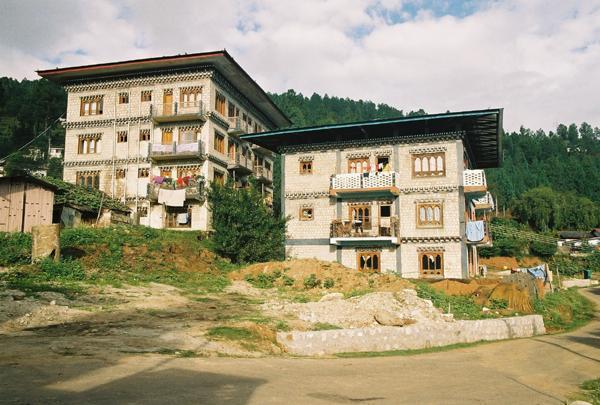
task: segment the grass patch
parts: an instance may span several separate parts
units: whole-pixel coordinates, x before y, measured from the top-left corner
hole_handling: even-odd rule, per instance
[[[220,326],[209,329],[206,335],[210,338],[218,340],[232,340],[236,341],[243,340],[255,340],[259,337],[251,330],[245,328],[237,327]]]
[[[287,322],[283,320],[278,320],[275,325],[276,330],[285,332],[290,331],[290,328]]]
[[[166,348],[160,348],[156,353],[164,355],[172,355],[181,358],[190,358],[201,357],[201,355],[195,351],[189,350],[172,349]]]
[[[335,330],[342,329],[340,326],[328,323],[319,323],[321,322],[314,324],[312,330],[317,331],[331,330]]]
[[[28,271],[11,271],[11,272],[0,275],[0,281],[4,282],[7,289],[13,289],[22,291],[28,296],[34,296],[38,293],[43,292],[55,292],[63,294],[69,299],[73,299],[78,295],[85,292],[85,288],[78,283],[71,281],[67,281],[63,280],[59,282],[48,280],[46,276],[42,274],[38,274]]]
[[[580,385],[584,399],[590,402],[594,405],[600,405],[600,378],[595,379],[586,381]]]
[[[430,353],[442,352],[456,349],[467,348],[489,343],[493,343],[494,342],[482,341],[471,343],[460,343],[444,346],[419,349],[409,350],[398,350],[374,352],[344,352],[335,354],[336,357],[345,358],[356,358],[379,357],[406,356]]]
[[[472,297],[468,296],[452,296],[436,290],[427,283],[425,282],[416,282],[416,289],[418,297],[425,299],[431,300],[435,307],[440,308],[445,314],[449,312],[453,314],[455,319],[464,320],[474,320],[494,317],[494,314],[486,314],[481,311],[483,307],[475,303]]]
[[[578,292],[576,288],[572,288],[565,290],[558,290],[552,293],[546,294],[544,298],[540,300],[535,300],[534,305],[535,312],[543,316],[546,328],[551,332],[560,332],[572,330],[585,324],[594,317],[594,304]]]
[[[374,291],[370,289],[354,289],[350,291],[345,293],[344,294],[344,298],[348,299],[349,298],[355,297],[359,297],[370,293]]]

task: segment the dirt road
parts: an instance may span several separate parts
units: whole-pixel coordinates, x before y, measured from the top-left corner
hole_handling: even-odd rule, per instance
[[[138,354],[73,356],[51,352],[37,346],[34,337],[0,337],[0,403],[202,403],[267,404],[298,403],[451,404],[541,404],[564,403],[567,394],[574,392],[581,381],[600,376],[600,319],[597,313],[596,319],[586,326],[572,333],[488,344],[452,351],[404,357],[349,359],[302,359],[280,358],[243,359],[235,358],[181,358],[152,354]],[[600,287],[583,293],[600,305]]]

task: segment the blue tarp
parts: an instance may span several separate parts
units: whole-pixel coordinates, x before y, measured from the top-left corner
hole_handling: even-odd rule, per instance
[[[542,264],[535,267],[527,269],[527,273],[534,277],[535,278],[539,278],[545,281],[547,278],[546,268],[545,264]]]

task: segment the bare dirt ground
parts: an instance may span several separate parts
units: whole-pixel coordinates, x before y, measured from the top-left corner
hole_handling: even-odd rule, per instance
[[[600,322],[598,318],[579,330],[565,334],[499,342],[445,352],[402,357],[346,359],[242,358],[181,358],[172,354],[125,352],[109,347],[109,340],[116,337],[107,333],[112,326],[108,321],[104,333],[108,340],[100,339],[101,335],[85,334],[91,325],[79,329],[90,351],[50,349],[65,347],[66,342],[60,336],[24,331],[22,336],[2,334],[0,358],[0,402],[17,404],[92,403],[173,403],[248,404],[312,403],[433,404],[563,404],[581,381],[600,376]],[[130,346],[135,348],[137,339],[145,339],[139,331],[135,336],[121,336],[120,341],[130,339]],[[600,287],[584,293],[600,304]],[[167,326],[161,332],[167,337],[175,328]],[[115,333],[125,335],[136,331],[116,329]],[[135,317],[133,309],[119,315]],[[176,325],[174,318],[163,318]]]

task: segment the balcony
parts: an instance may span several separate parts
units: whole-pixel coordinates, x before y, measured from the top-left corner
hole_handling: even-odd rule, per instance
[[[193,182],[196,184],[191,184],[185,187],[185,196],[186,200],[204,201],[205,197],[204,188],[204,182]],[[167,187],[159,184],[149,183],[147,187],[147,197],[150,201],[157,202],[161,187],[162,188]]]
[[[203,146],[201,141],[197,141],[192,143],[179,143],[175,142],[167,144],[158,144],[150,143],[148,156],[155,161],[164,161],[182,159],[192,159],[196,158],[200,159],[204,159]]]
[[[272,169],[267,169],[264,167],[259,165],[255,165],[254,168],[254,174],[258,181],[269,184],[273,182],[273,176]]]
[[[228,117],[227,120],[229,124],[228,134],[233,135],[237,135],[246,134],[251,132],[249,127],[247,123],[241,119],[238,115],[237,117]]]
[[[229,154],[229,161],[227,166],[228,170],[234,170],[242,174],[249,174],[253,172],[253,160],[247,156],[237,153],[235,154]]]
[[[490,233],[488,221],[484,220],[478,220],[474,221],[468,221],[466,224],[466,239],[467,243],[472,245],[491,246],[492,242],[491,233]]]
[[[378,172],[372,173],[368,172],[366,173],[358,173],[340,174],[332,176],[330,180],[330,195],[336,197],[390,197],[399,195],[398,183],[399,177],[397,173],[393,172]]]
[[[484,170],[464,170],[463,175],[463,184],[465,193],[482,194],[482,195],[487,192],[487,187],[486,178]]]
[[[331,221],[330,232],[330,244],[335,245],[349,245],[354,246],[367,245],[371,246],[376,245],[395,245],[399,244],[398,240],[399,230],[399,218],[395,216],[382,218],[381,217],[378,225],[369,225],[367,230],[367,224],[363,225],[362,221],[337,220]]]
[[[496,209],[495,208],[495,203],[491,194],[492,193],[486,192],[482,197],[476,198],[471,200],[476,211],[477,210],[484,210],[488,211]]]
[[[194,102],[184,102],[180,103],[176,102],[167,104],[153,104],[150,109],[150,115],[153,121],[158,124],[165,123],[188,121],[205,121],[206,119],[205,110],[202,101],[196,101]]]

